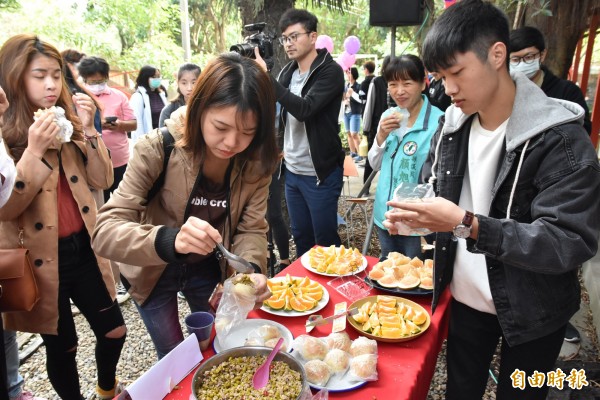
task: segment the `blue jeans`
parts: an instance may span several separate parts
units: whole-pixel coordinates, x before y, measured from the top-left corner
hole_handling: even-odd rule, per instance
[[[7,375],[7,385],[9,397],[14,398],[19,397],[22,391],[23,378],[18,371],[20,364],[17,339],[16,338],[16,331],[6,330],[4,332],[4,339]]]
[[[213,257],[199,264],[169,264],[164,271],[150,295],[142,305],[135,304],[150,335],[160,360],[180,343],[184,338],[179,319],[177,293],[179,291],[183,292],[192,312],[201,311],[210,311],[208,300],[213,290],[220,281],[221,270],[216,259]]]
[[[389,252],[399,252],[410,258],[418,257],[423,259],[423,256],[421,248],[421,236],[415,236],[390,235],[388,231],[379,227],[380,226],[375,225],[380,243],[381,253],[381,259],[387,259]]]
[[[342,168],[338,167],[317,185],[317,176],[308,176],[295,174],[288,170],[286,171],[285,192],[292,233],[297,247],[297,257],[301,256],[316,244],[324,246],[334,245],[339,246],[341,242],[337,229],[337,214],[338,202],[343,185]]]

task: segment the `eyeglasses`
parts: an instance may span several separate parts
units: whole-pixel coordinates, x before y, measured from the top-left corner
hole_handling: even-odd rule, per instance
[[[107,79],[103,79],[101,80],[92,80],[94,81],[89,80],[85,80],[85,83],[89,85],[96,85],[103,84],[107,82]]]
[[[297,40],[299,35],[306,34],[308,35],[313,32],[301,32],[299,33],[293,33],[288,36],[283,35],[280,37],[278,39],[281,45],[285,45],[287,43],[295,43]]]
[[[531,53],[521,57],[517,56],[511,56],[509,60],[510,60],[510,65],[516,66],[517,65],[522,61],[526,64],[531,64],[540,56],[541,52],[536,52],[538,53]]]

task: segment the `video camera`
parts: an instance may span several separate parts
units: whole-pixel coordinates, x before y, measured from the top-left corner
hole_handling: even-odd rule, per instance
[[[273,57],[274,53],[273,48],[273,44],[274,36],[263,32],[266,26],[266,22],[261,22],[259,23],[249,24],[244,26],[244,29],[249,32],[255,32],[245,38],[245,43],[235,44],[230,47],[230,51],[236,52],[245,57],[255,59],[254,48],[258,47],[260,56],[265,60],[268,69],[271,70],[274,64]]]

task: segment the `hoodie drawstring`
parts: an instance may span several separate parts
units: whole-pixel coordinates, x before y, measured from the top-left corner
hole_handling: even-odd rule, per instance
[[[434,153],[434,160],[432,164],[431,171],[432,176],[428,179],[428,183],[432,185],[434,184],[437,178],[435,172],[436,165],[438,161],[438,154],[441,142],[442,142],[443,138],[442,134],[440,134],[440,137],[436,145]]]
[[[512,205],[513,199],[521,169],[524,158],[530,139],[528,139],[525,144],[522,151],[519,161],[515,177],[511,191],[509,199],[508,207],[507,208],[506,219],[510,219],[510,213]]]

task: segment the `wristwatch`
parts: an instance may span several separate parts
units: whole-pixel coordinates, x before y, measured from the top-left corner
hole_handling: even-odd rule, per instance
[[[466,211],[465,215],[460,223],[454,227],[452,231],[454,236],[458,238],[465,239],[469,237],[471,233],[472,225],[474,217],[473,213],[469,211]]]

